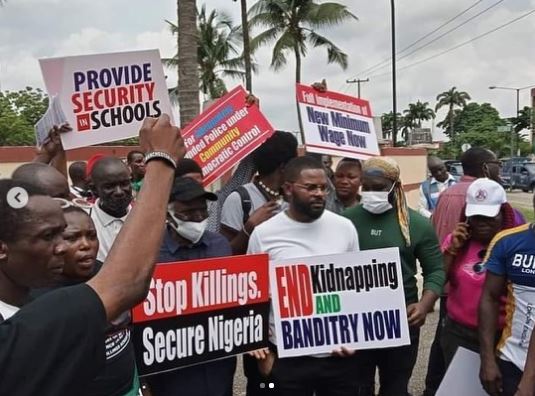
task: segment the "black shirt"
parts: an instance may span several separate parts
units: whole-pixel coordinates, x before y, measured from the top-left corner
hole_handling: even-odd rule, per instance
[[[59,289],[47,294],[23,307],[14,316],[0,324],[0,396],[55,396],[79,394],[104,366],[105,360],[105,331],[107,326],[105,310],[100,299],[93,289],[85,284]]]

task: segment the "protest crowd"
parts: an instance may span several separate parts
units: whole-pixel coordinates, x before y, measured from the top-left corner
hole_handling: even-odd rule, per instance
[[[500,163],[493,152],[481,147],[471,147],[460,156],[464,175],[459,180],[449,174],[441,158],[428,157],[429,178],[421,183],[419,207],[409,208],[398,163],[387,156],[371,155],[361,160],[353,156],[333,158],[317,152],[298,153],[298,141],[290,132],[271,131],[242,159],[227,151],[220,165],[233,172],[217,191],[208,191],[206,169],[186,154],[190,139],[200,128],[181,132],[164,112],[158,118],[146,117],[139,130],[140,147],[123,158],[100,155],[67,165],[62,139],[73,131],[67,123],[51,127],[33,162],[19,166],[9,179],[0,179],[0,395],[169,396],[231,396],[238,362],[244,366],[248,396],[406,396],[419,351],[420,330],[430,312],[440,306],[440,316],[429,358],[424,396],[435,395],[460,349],[479,355],[478,380],[489,395],[535,395],[535,339],[531,340],[535,299],[535,231],[509,203],[499,175]],[[246,111],[227,115],[231,127],[260,108],[254,96],[239,96]],[[249,136],[236,126],[227,139]],[[310,109],[309,119],[322,116]],[[252,137],[263,128],[249,129]],[[417,273],[424,279],[419,288]]]

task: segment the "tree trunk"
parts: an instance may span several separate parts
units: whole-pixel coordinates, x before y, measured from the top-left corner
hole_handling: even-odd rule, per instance
[[[199,78],[197,52],[198,40],[197,19],[196,0],[177,0],[178,28],[178,96],[180,115],[180,123],[181,127],[185,126],[195,118],[199,113]]]
[[[241,14],[243,41],[243,52],[245,68],[245,72],[246,88],[249,93],[252,93],[252,72],[251,59],[250,42],[248,21],[247,10],[247,0],[241,0]]]
[[[299,46],[298,48],[297,43],[294,49],[296,64],[296,83],[300,83],[301,81],[301,55],[299,51]],[[298,120],[299,130],[301,138],[301,142],[304,146],[305,143],[304,132],[303,124],[302,124],[300,107],[296,96],[296,100]]]
[[[454,136],[454,119],[453,106],[454,105],[450,104],[449,114],[450,120],[450,138],[451,140]]]

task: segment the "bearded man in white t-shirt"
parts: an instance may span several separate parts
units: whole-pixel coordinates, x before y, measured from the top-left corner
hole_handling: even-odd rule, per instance
[[[248,253],[264,252],[269,254],[271,260],[275,260],[359,251],[357,231],[350,221],[332,212],[325,210],[326,199],[328,187],[327,175],[321,162],[311,157],[294,158],[286,165],[285,172],[284,193],[289,205],[288,209],[276,215],[255,228],[249,240]],[[270,348],[256,351],[252,354],[258,359],[260,371],[269,377],[269,382],[275,382],[275,392],[281,396],[336,396],[354,396],[358,394],[358,384],[355,378],[356,366],[352,357],[353,351],[343,348],[336,350],[331,354],[278,359],[276,353],[276,341],[273,320],[270,322]]]

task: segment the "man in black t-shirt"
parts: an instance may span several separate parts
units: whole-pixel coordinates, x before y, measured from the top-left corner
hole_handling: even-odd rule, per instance
[[[62,241],[61,236],[65,224],[62,211],[56,201],[9,179],[0,183],[0,300],[11,307],[24,306],[0,324],[0,395],[40,396],[77,395],[102,368],[105,362],[104,341],[107,322],[115,319],[121,313],[137,304],[145,296],[162,236],[161,230],[166,216],[166,198],[170,192],[176,161],[185,154],[185,148],[177,128],[170,125],[169,116],[163,115],[159,119],[147,118],[140,132],[140,143],[147,155],[147,171],[143,190],[134,210],[122,229],[101,271],[87,283],[56,290],[26,305],[27,288],[42,285],[37,279],[52,279],[61,272]],[[18,204],[25,201],[26,193],[30,197],[22,209]]]

